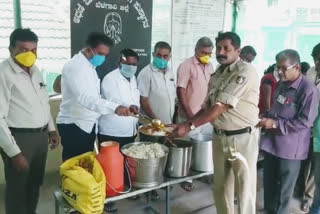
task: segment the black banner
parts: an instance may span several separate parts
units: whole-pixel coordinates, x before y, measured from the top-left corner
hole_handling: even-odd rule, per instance
[[[130,48],[136,51],[140,58],[138,70],[149,64],[150,60],[151,47],[152,17],[152,0],[71,0],[71,54],[72,56],[80,51],[85,45],[86,38],[90,32],[102,32],[112,39],[115,44],[111,49],[110,54],[103,65],[97,68],[98,74],[101,79],[109,72],[116,68],[118,66],[119,58],[119,52],[125,48]]]

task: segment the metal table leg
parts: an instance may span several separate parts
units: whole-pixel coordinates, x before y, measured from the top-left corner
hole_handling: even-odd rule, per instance
[[[146,200],[147,198],[147,205],[150,206],[151,206],[151,191],[150,191],[146,193],[147,195]]]
[[[64,206],[66,202],[64,202],[64,198],[63,197],[60,193],[59,191],[55,191],[54,193],[55,205],[55,214],[65,214],[70,212],[65,211],[65,206]],[[69,209],[70,211],[70,206]]]
[[[151,202],[151,191],[147,192],[146,193],[146,202],[147,202],[144,208],[149,214],[150,212],[150,211],[155,214],[160,214],[159,212],[152,207]]]
[[[55,214],[60,214],[60,208],[59,203],[56,197],[55,198]]]
[[[170,214],[170,206],[171,208],[170,201],[170,185],[166,186],[166,214]]]

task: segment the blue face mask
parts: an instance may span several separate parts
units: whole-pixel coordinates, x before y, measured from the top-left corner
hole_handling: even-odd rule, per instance
[[[154,57],[153,60],[153,65],[158,69],[163,69],[167,68],[168,62],[167,60],[162,59],[158,57]]]
[[[120,72],[124,77],[129,78],[133,77],[137,70],[137,66],[124,64],[121,63],[120,66]]]
[[[89,49],[92,51],[93,55],[94,56],[90,59],[89,60],[90,63],[94,66],[98,66],[102,65],[105,61],[106,57],[103,55],[99,55],[94,53],[92,49]]]

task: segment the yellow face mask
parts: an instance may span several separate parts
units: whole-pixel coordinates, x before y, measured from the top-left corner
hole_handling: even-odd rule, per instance
[[[204,64],[208,64],[210,61],[210,56],[208,55],[204,55],[206,56],[199,57],[199,61]]]
[[[27,66],[25,67],[30,67],[35,63],[37,56],[33,52],[29,51],[28,52],[24,52],[19,54],[15,56],[15,59],[22,65]]]

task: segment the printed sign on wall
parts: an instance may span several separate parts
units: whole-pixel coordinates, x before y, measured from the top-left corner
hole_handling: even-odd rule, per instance
[[[175,71],[178,67],[185,59],[194,55],[194,51],[196,43],[201,37],[205,36],[210,38],[214,42],[218,32],[223,30],[224,24],[225,4],[225,0],[173,0],[172,31],[172,55],[173,67]],[[212,59],[214,62],[214,53]]]
[[[71,0],[71,52],[72,56],[78,52],[84,47],[87,36],[90,32],[102,32],[113,40],[115,45],[111,49],[110,54],[107,58],[106,62],[101,66],[97,68],[98,74],[101,79],[106,74],[114,69],[118,66],[120,51],[125,48],[130,48],[136,51],[140,58],[138,70],[149,64],[150,60],[151,46],[152,18],[152,1],[146,0]]]

